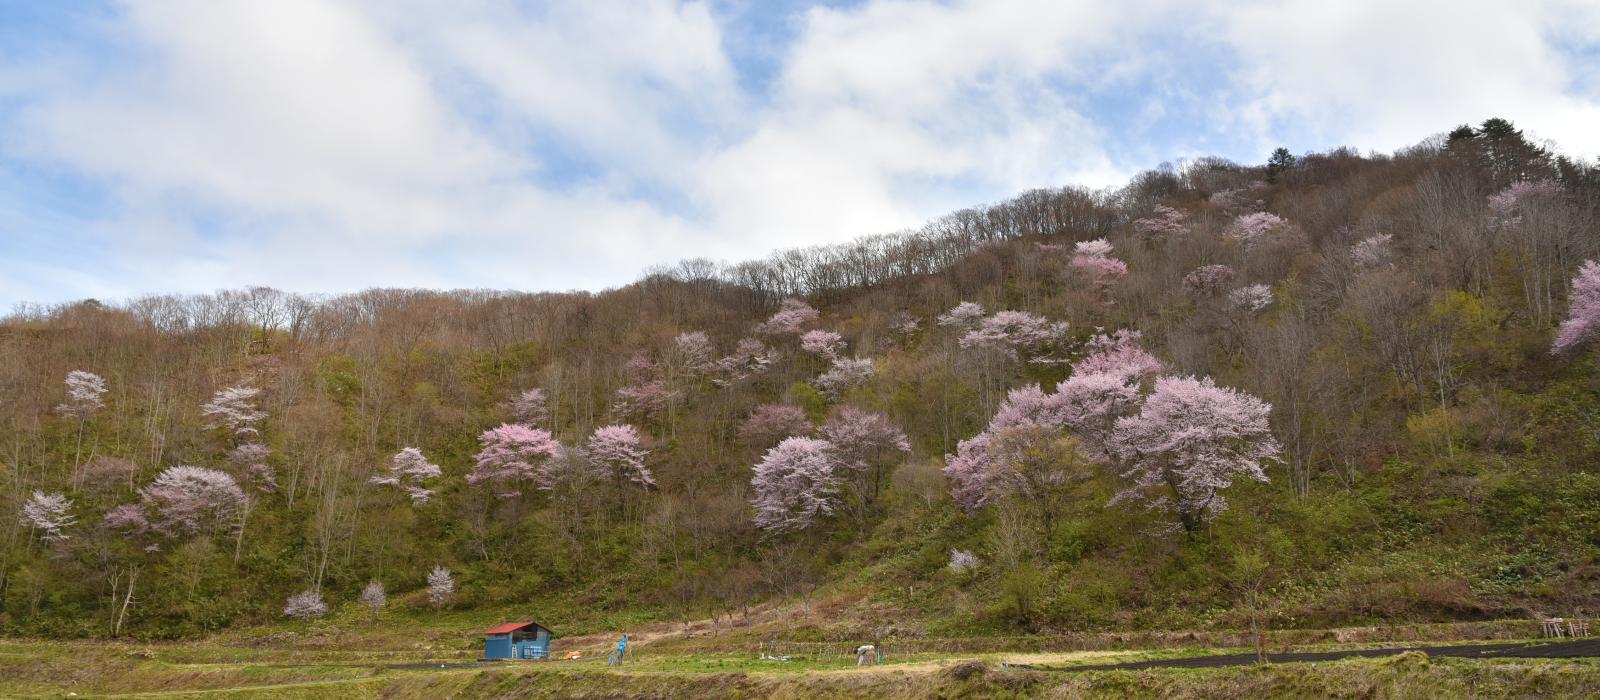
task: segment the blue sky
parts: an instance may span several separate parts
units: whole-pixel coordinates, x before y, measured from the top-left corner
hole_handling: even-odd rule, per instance
[[[341,292],[376,286],[545,290],[596,289],[627,283],[649,267],[689,257],[740,260],[771,251],[911,227],[945,212],[1045,185],[1112,186],[1161,163],[1209,154],[1257,163],[1278,144],[1299,152],[1342,146],[1389,152],[1459,124],[1501,115],[1580,158],[1600,151],[1600,1],[1554,0],[1522,3],[1268,0],[1221,3],[986,0],[982,2],[559,2],[371,0],[165,0],[64,3],[0,0],[0,312],[18,303],[194,292],[261,284],[302,292]]]

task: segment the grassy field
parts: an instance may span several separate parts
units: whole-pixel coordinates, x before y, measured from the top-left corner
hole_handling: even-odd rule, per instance
[[[376,624],[350,619],[234,631],[199,641],[142,643],[119,641],[0,640],[0,697],[301,698],[499,698],[504,697],[661,698],[1186,697],[1589,697],[1600,684],[1600,660],[1436,659],[1413,652],[1398,657],[1211,669],[1074,672],[1046,669],[1241,651],[1237,646],[1207,643],[1220,632],[890,642],[884,666],[856,669],[845,640],[796,642],[788,647],[799,654],[787,662],[761,659],[761,642],[776,635],[772,625],[716,630],[702,624],[662,623],[633,628],[635,656],[621,669],[605,666],[604,655],[614,637],[612,632],[560,638],[557,650],[582,650],[584,658],[568,661],[479,664],[481,613],[385,619]],[[1277,633],[1273,650],[1307,651],[1382,646],[1398,641],[1507,639],[1525,631],[1521,622]]]

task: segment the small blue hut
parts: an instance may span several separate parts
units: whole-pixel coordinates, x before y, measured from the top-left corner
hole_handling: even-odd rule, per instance
[[[484,658],[489,659],[548,659],[551,643],[553,636],[549,629],[533,621],[500,624],[485,631],[486,641]]]

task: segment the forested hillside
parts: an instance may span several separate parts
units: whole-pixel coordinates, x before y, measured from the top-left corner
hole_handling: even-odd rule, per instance
[[[843,624],[927,635],[1261,624],[1282,627],[1580,613],[1600,610],[1600,373],[1588,342],[1600,326],[1600,253],[1600,170],[1555,156],[1498,119],[1384,157],[1340,150],[1245,165],[1206,158],[1142,174],[1120,190],[1044,189],[943,217],[920,229],[734,264],[695,260],[663,268],[624,288],[594,294],[380,289],[328,298],[257,289],[20,309],[0,323],[0,631],[14,635],[174,637],[363,604],[396,608],[523,608],[554,625],[597,609],[656,619],[736,617],[760,601],[847,600]]]

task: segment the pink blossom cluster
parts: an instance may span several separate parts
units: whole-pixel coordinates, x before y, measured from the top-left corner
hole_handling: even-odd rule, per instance
[[[1287,224],[1285,220],[1273,214],[1266,212],[1256,212],[1239,216],[1231,225],[1226,232],[1229,237],[1248,250],[1270,233]]]
[[[546,396],[543,390],[538,388],[530,388],[515,395],[506,405],[512,417],[518,422],[526,425],[535,426],[543,424],[548,418]]]
[[[1267,482],[1262,462],[1276,458],[1280,449],[1269,428],[1270,404],[1237,390],[1218,386],[1209,378],[1161,377],[1138,414],[1118,419],[1111,447],[1124,464],[1123,476],[1128,482],[1112,501],[1145,500],[1154,507],[1175,509],[1187,528],[1225,511],[1226,501],[1220,492],[1239,477]]]
[[[829,442],[822,439],[806,437],[789,437],[769,450],[755,466],[752,479],[754,523],[771,534],[806,529],[834,512],[836,494],[840,484],[838,465]]]
[[[1022,311],[1002,310],[982,319],[980,324],[960,339],[959,344],[963,348],[998,352],[1011,358],[1024,357],[1033,363],[1052,363],[1061,361],[1055,354],[1066,335],[1067,327],[1066,322],[1053,322],[1041,316]]]
[[[866,384],[876,372],[873,359],[867,358],[851,358],[841,357],[834,360],[830,369],[815,378],[813,383],[820,393],[830,398],[837,399],[849,390]]]
[[[1140,342],[1142,335],[1138,330],[1122,329],[1110,334],[1100,334],[1090,338],[1085,347],[1085,353],[1073,366],[1074,375],[1107,374],[1119,377],[1133,383],[1138,383],[1161,372],[1163,367],[1160,361],[1143,348]]]
[[[830,360],[836,359],[845,346],[845,342],[841,334],[833,331],[823,330],[812,330],[805,333],[800,337],[801,349],[809,353],[817,355]]]
[[[618,389],[611,410],[620,416],[637,418],[646,422],[653,421],[663,414],[668,404],[678,394],[660,380],[651,380]]]
[[[1387,262],[1390,254],[1390,246],[1393,236],[1389,234],[1375,234],[1364,239],[1353,245],[1351,249],[1351,257],[1356,266],[1360,268],[1373,268],[1381,266]]]
[[[637,430],[631,425],[609,425],[595,429],[585,444],[584,455],[597,476],[609,478],[620,487],[627,482],[647,488],[656,486],[651,472],[644,463],[648,451],[641,447],[641,438]]]
[[[147,521],[125,510],[114,522],[109,515],[106,520],[137,528],[143,523],[171,539],[208,532],[230,524],[246,501],[245,495],[232,476],[222,471],[189,465],[177,465],[164,470],[148,485],[140,489],[143,510],[151,515]]]
[[[328,612],[328,606],[323,599],[321,593],[313,589],[304,591],[291,596],[287,600],[283,611],[286,616],[302,620],[320,617]]]
[[[1557,197],[1561,195],[1561,188],[1556,182],[1549,180],[1539,180],[1535,181],[1523,180],[1514,183],[1489,197],[1488,206],[1500,222],[1507,224],[1514,224],[1520,221],[1522,212],[1535,201]]]
[[[39,533],[41,539],[47,542],[55,542],[67,540],[71,537],[64,531],[77,520],[71,512],[72,502],[62,493],[46,493],[35,489],[21,507],[19,522]]]
[[[806,324],[816,321],[820,314],[812,307],[803,301],[791,298],[783,300],[778,311],[766,321],[758,325],[756,329],[757,333],[770,336],[799,335]]]
[[[1266,284],[1256,284],[1234,289],[1229,294],[1229,303],[1234,310],[1247,314],[1255,314],[1270,305],[1273,300],[1272,289]]]
[[[943,314],[939,315],[936,320],[937,324],[942,327],[952,328],[961,331],[971,331],[976,329],[982,322],[986,314],[984,307],[974,302],[962,301]]]
[[[480,435],[481,450],[477,454],[474,469],[465,479],[470,484],[489,483],[501,489],[500,496],[520,496],[521,484],[531,484],[548,489],[557,481],[567,456],[562,446],[548,431],[517,424],[503,424]]]
[[[678,335],[673,342],[677,364],[692,373],[697,374],[708,371],[714,367],[716,349],[708,335],[702,331],[690,331]]]
[[[1583,263],[1578,273],[1571,282],[1571,293],[1568,318],[1561,324],[1551,350],[1552,354],[1559,355],[1570,352],[1588,343],[1600,334],[1600,262],[1590,260]]]
[[[802,409],[792,405],[768,403],[759,405],[755,408],[739,428],[739,435],[748,446],[762,450],[769,448],[787,437],[811,435],[814,431],[815,427]]]
[[[1234,269],[1224,264],[1215,264],[1198,267],[1183,277],[1182,285],[1187,293],[1197,296],[1213,296],[1219,294],[1231,285],[1235,277]]]
[[[265,418],[268,414],[257,409],[255,401],[262,390],[258,388],[239,386],[226,388],[217,392],[212,399],[201,407],[201,414],[210,420],[206,428],[223,428],[237,436],[253,435],[257,433],[256,423]]]
[[[429,461],[419,448],[407,446],[393,456],[387,470],[370,478],[370,483],[395,487],[406,493],[414,505],[423,505],[430,501],[435,492],[425,487],[426,483],[442,475],[442,469]]]
[[[104,406],[102,398],[107,391],[105,380],[97,374],[81,370],[75,370],[68,373],[65,380],[67,392],[67,401],[57,406],[57,412],[82,420]]]
[[[771,351],[764,343],[754,338],[744,338],[738,342],[733,353],[718,360],[715,365],[718,376],[712,381],[719,386],[727,386],[765,372],[775,360]]]
[[[1159,204],[1154,206],[1151,216],[1134,220],[1133,227],[1136,232],[1146,237],[1179,236],[1187,234],[1188,217],[1185,212]]]

